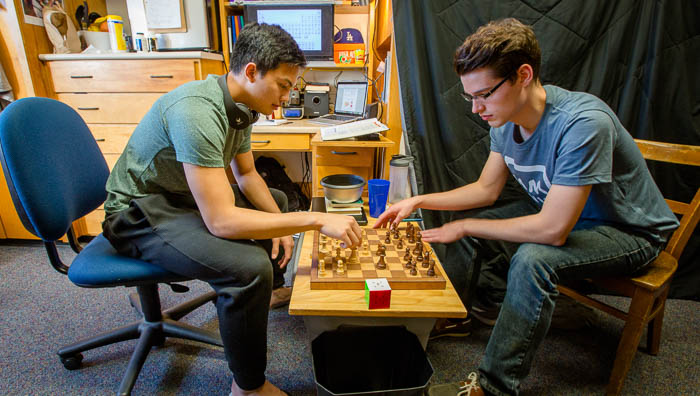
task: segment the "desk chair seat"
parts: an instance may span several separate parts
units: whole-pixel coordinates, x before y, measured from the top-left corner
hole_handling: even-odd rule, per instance
[[[72,231],[72,223],[100,206],[106,198],[105,186],[109,172],[107,165],[91,132],[78,114],[67,105],[51,99],[34,97],[21,99],[8,106],[0,115],[0,159],[15,208],[24,227],[43,241],[51,264],[58,271],[67,275],[76,286],[89,288],[137,287],[138,303],[143,319],[59,349],[58,355],[67,369],[79,369],[83,357],[81,352],[102,346],[131,339],[139,339],[121,382],[118,395],[130,394],[151,347],[163,345],[166,336],[192,340],[223,347],[220,336],[177,321],[188,313],[216,297],[213,291],[162,312],[157,288],[161,282],[167,284],[177,292],[187,291],[187,287],[172,283],[190,279],[170,272],[150,263],[119,255],[101,234],[83,248]],[[70,267],[61,262],[55,242],[67,233],[72,249],[78,253]]]

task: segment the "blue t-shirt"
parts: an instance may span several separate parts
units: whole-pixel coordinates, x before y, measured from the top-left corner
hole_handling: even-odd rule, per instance
[[[666,242],[669,233],[678,226],[678,221],[667,205],[649,172],[644,159],[632,137],[621,124],[612,110],[601,99],[586,93],[569,91],[555,86],[548,85],[544,87],[546,94],[546,105],[542,116],[533,134],[526,141],[518,143],[515,138],[520,132],[511,121],[498,128],[491,128],[491,151],[500,153],[513,176],[525,189],[531,198],[541,207],[550,189],[553,184],[572,186],[592,185],[592,189],[578,223],[609,224],[645,234],[660,242]]]

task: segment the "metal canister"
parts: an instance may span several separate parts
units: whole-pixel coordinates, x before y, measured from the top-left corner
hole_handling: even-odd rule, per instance
[[[148,38],[148,51],[157,51],[157,43],[156,38]]]

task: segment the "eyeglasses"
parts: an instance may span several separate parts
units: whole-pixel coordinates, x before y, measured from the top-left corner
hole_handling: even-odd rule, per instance
[[[491,89],[485,93],[478,95],[473,95],[473,96],[467,93],[462,92],[460,93],[463,98],[468,102],[471,103],[477,100],[481,100],[483,101],[485,100],[493,94],[504,82],[508,80],[509,77],[506,77]]]

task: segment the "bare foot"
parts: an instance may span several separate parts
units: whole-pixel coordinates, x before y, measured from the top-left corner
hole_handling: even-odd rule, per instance
[[[264,396],[282,396],[282,395],[286,396],[287,394],[266,380],[264,384],[260,387],[256,389],[247,391],[240,389],[234,381],[232,383],[231,394],[234,396]]]

